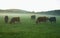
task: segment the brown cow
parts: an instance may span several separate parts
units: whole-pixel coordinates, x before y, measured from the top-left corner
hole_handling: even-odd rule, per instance
[[[36,21],[36,23],[45,22],[48,20],[48,17],[38,17]]]
[[[8,16],[6,16],[4,17],[5,23],[8,23]]]
[[[18,17],[13,17],[10,22],[10,24],[18,22],[20,22],[20,18]]]

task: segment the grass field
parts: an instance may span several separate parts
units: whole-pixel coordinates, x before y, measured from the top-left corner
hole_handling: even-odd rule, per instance
[[[49,22],[36,24],[35,21],[36,20],[31,20],[30,16],[32,15],[27,14],[29,15],[26,14],[22,14],[24,15],[14,15],[16,16],[12,15],[9,15],[9,21],[12,17],[19,16],[20,16],[21,20],[21,23],[11,24],[8,23],[7,25],[4,21],[4,15],[1,15],[0,18],[0,38],[60,38],[60,16],[56,16],[57,20],[57,23],[54,23],[52,24]],[[46,16],[44,15],[36,15],[37,17],[42,16]],[[50,15],[45,15],[49,17],[52,15],[48,16]]]

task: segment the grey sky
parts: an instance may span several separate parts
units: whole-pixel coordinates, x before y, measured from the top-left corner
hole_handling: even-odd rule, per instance
[[[0,0],[0,9],[21,9],[29,11],[44,11],[51,10],[60,9],[60,0]]]

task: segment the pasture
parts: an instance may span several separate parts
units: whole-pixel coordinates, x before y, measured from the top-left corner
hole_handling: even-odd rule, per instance
[[[8,15],[9,17],[9,21],[10,21],[12,17],[19,16],[21,20],[21,23],[11,24],[8,23],[7,25],[4,21],[4,17],[6,14],[5,14],[1,14],[0,17],[0,38],[60,38],[60,16],[56,16],[57,20],[57,23],[55,23],[51,24],[49,21],[45,23],[41,23],[37,24],[36,25],[35,20],[33,20],[30,18],[32,14],[7,14]],[[40,16],[45,16],[50,17],[54,15],[42,15],[38,14],[36,15],[37,17],[36,18]],[[33,13],[33,15],[34,15],[34,14]]]

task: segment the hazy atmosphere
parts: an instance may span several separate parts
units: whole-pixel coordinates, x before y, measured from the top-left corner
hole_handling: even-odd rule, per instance
[[[0,0],[0,38],[60,38],[60,0]]]
[[[21,9],[29,11],[44,11],[53,10],[60,9],[60,0],[0,0],[0,9]]]

